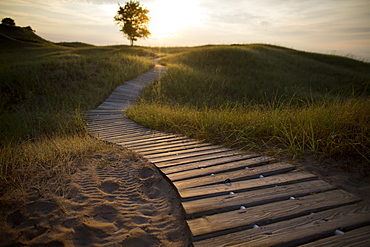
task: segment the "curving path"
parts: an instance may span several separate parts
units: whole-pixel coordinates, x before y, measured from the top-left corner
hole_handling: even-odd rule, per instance
[[[370,241],[370,209],[357,197],[319,179],[313,174],[296,170],[293,165],[277,161],[270,157],[256,154],[242,154],[232,149],[201,142],[184,136],[146,129],[125,117],[125,109],[139,97],[141,91],[149,82],[157,80],[167,70],[162,65],[156,65],[153,69],[117,87],[105,101],[95,109],[88,112],[87,128],[90,134],[140,153],[159,168],[175,185],[182,199],[182,203],[187,215],[187,222],[193,235],[195,246],[271,246],[279,245],[288,246],[304,245],[309,246],[367,246]]]

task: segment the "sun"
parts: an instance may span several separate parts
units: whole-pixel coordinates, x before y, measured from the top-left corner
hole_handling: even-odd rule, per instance
[[[186,27],[190,27],[200,22],[202,18],[202,13],[201,9],[198,5],[196,0],[157,0],[148,7],[149,12],[148,15],[151,19],[149,25],[149,29],[153,36],[169,37],[174,35],[182,29]]]

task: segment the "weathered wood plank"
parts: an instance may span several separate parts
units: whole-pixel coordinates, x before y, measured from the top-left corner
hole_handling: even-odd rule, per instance
[[[320,180],[313,180],[315,181],[310,181],[279,186],[256,190],[213,197],[184,202],[182,204],[189,219],[201,216],[239,209],[241,205],[248,207],[269,203],[281,200],[285,200],[291,197],[299,197],[315,193],[332,190],[336,188],[335,186]]]
[[[122,145],[120,144],[127,145],[137,145],[139,144],[152,142],[155,143],[164,139],[168,139],[176,137],[180,137],[177,135],[167,135],[163,134],[163,135],[156,136],[151,138],[139,139],[137,139],[125,142],[119,143],[116,144]]]
[[[198,149],[197,148],[213,146],[212,144],[208,143],[200,143],[196,141],[192,142],[194,143],[184,143],[174,147],[165,147],[159,148],[149,151],[141,151],[142,154],[149,157],[152,155],[157,155],[166,154],[170,152],[176,152],[184,150]]]
[[[102,134],[102,136],[106,136],[112,140],[117,140],[120,138],[124,138],[128,140],[129,141],[134,138],[141,136],[144,138],[150,138],[153,136],[157,136],[161,134],[162,133],[146,130],[148,131],[143,130],[127,131],[121,130],[123,131],[114,132],[108,133],[110,132],[101,132]]]
[[[264,226],[217,237],[206,239],[202,241],[194,242],[194,246],[257,246],[295,246],[317,240],[317,239],[333,235],[337,229],[351,229],[369,224],[370,220],[369,206],[355,204],[324,211],[284,221],[271,224]]]
[[[251,228],[254,224],[261,225],[306,215],[312,212],[320,211],[357,202],[360,200],[358,197],[342,190],[335,190],[297,198],[292,200],[288,199],[286,200],[248,208],[217,214],[189,220],[187,221],[194,237],[202,235],[245,226],[250,226]]]
[[[185,154],[199,152],[208,151],[212,150],[223,149],[222,147],[211,145],[213,146],[207,146],[191,149],[182,149],[178,151],[172,151],[166,152],[150,155],[145,155],[146,158],[154,160],[163,160],[163,159],[167,160],[172,158],[173,157],[178,157]]]
[[[136,152],[139,149],[154,147],[162,145],[166,146],[167,145],[171,145],[171,143],[185,142],[189,139],[187,137],[181,136],[174,136],[174,137],[163,139],[155,140],[155,142],[151,140],[138,143],[127,145],[131,148],[129,149],[135,149]]]
[[[172,161],[179,160],[186,158],[192,157],[192,158],[203,155],[209,154],[213,154],[223,152],[232,151],[232,150],[225,148],[220,148],[216,147],[213,149],[203,150],[190,152],[186,152],[176,155],[167,156],[167,157],[148,158],[151,162],[155,163]]]
[[[118,110],[107,111],[103,111],[98,109],[92,109],[94,110],[90,110],[85,114],[92,117],[101,116],[101,114],[107,115],[108,114],[117,114],[121,115],[122,113],[122,111]]]
[[[360,228],[349,231],[345,231],[344,234],[336,235],[326,238],[313,242],[303,245],[300,246],[305,247],[366,247],[370,246],[370,226],[366,226]]]
[[[95,125],[93,124],[107,123],[112,122],[127,123],[123,118],[122,116],[116,114],[114,115],[107,116],[103,118],[100,117],[98,118],[88,116],[88,118],[85,123],[87,124],[87,126],[91,125],[91,124]]]
[[[262,187],[274,186],[290,182],[294,182],[299,180],[303,180],[316,178],[316,176],[310,173],[306,172],[292,172],[288,174],[282,174],[261,178],[253,179],[231,183],[232,184],[219,184],[199,187],[193,188],[180,189],[179,192],[180,196],[184,199],[194,197],[203,197],[208,196],[213,194],[215,196],[228,193],[233,191],[234,192]]]
[[[231,184],[232,182],[239,181],[243,179],[250,179],[257,178],[260,176],[264,176],[264,177],[286,172],[294,170],[296,168],[292,165],[284,162],[280,162],[278,163],[268,164],[252,168],[246,169],[241,169],[234,171],[225,172],[221,172],[216,174],[208,174],[205,176],[183,180],[173,182],[174,185],[179,189],[189,188],[203,186],[213,184]]]
[[[158,135],[159,133],[157,132],[145,130],[137,130],[133,131],[129,130],[128,131],[121,129],[120,131],[119,129],[107,131],[105,130],[96,129],[95,132],[97,132],[101,134],[99,135],[104,137],[111,138],[115,138],[116,139],[121,138],[125,138],[129,140],[131,140],[140,136],[141,136],[144,138],[147,136],[154,135]]]
[[[114,124],[118,123],[126,126],[129,127],[144,128],[144,127],[137,124],[138,123],[133,122],[125,117],[123,116],[115,115],[111,115],[113,116],[106,116],[92,119],[88,121],[88,124],[101,125],[109,124],[110,123]]]
[[[128,142],[133,138],[135,138],[139,136],[150,138],[151,138],[154,136],[158,136],[157,134],[149,132],[147,133],[140,133],[126,134],[107,134],[103,132],[94,133],[97,135],[101,138],[102,138],[108,141],[116,143],[118,142],[123,143],[127,141]]]
[[[161,171],[167,174],[182,172],[184,171],[185,172],[189,170],[199,169],[200,167],[207,168],[205,167],[210,167],[215,165],[219,165],[236,162],[243,162],[251,158],[259,157],[259,155],[257,154],[239,154],[234,152],[230,152],[223,155],[219,155],[214,158],[210,159],[199,159],[193,160],[190,162],[183,163],[179,164],[173,164],[173,166],[165,167],[161,168]]]
[[[235,170],[242,168],[245,169],[247,168],[253,170],[254,166],[266,164],[276,160],[275,159],[267,156],[263,156],[261,157],[247,159],[235,162],[225,163],[220,165],[206,166],[200,166],[200,168],[198,164],[195,168],[197,169],[188,170],[175,173],[168,174],[167,177],[173,182],[180,180],[198,177],[207,175],[211,174],[215,174],[228,171]]]
[[[111,106],[107,106],[107,105],[103,103],[96,108],[98,109],[110,111],[113,110],[123,110],[124,108],[124,106],[116,106],[118,107]]]
[[[136,131],[138,132],[130,133],[125,133],[109,134],[104,134],[100,136],[103,137],[112,142],[120,142],[129,141],[130,138],[140,136],[147,137],[151,138],[153,136],[157,136],[156,133],[150,132],[142,132]]]
[[[94,124],[97,126],[93,126],[95,130],[108,132],[107,133],[120,131],[127,132],[143,131],[159,132],[154,130],[150,130],[145,128],[134,126],[128,126],[124,123],[116,123],[115,125],[101,124]],[[91,124],[90,126],[92,126]]]
[[[170,141],[163,143],[154,144],[146,147],[140,147],[135,149],[135,151],[142,153],[157,151],[157,150],[159,151],[163,149],[172,148],[182,147],[183,146],[195,144],[199,144],[202,143],[196,140],[188,139],[185,140],[171,141]]]
[[[142,142],[145,140],[156,138],[165,138],[169,136],[163,133],[153,132],[148,132],[147,134],[143,135],[142,135],[139,133],[133,133],[133,135],[129,137],[127,136],[124,137],[124,143],[129,143],[137,141]]]
[[[87,123],[87,126],[90,127],[98,128],[103,126],[115,126],[120,125],[125,128],[133,128],[134,126],[127,125],[127,123],[113,120],[108,120],[111,121],[111,122],[112,125],[109,125],[109,123],[108,121],[104,122],[95,122]]]

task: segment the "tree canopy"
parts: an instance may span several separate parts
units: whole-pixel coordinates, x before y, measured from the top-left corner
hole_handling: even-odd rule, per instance
[[[117,24],[118,24],[122,27],[120,31],[122,31],[126,37],[129,39],[132,47],[135,40],[136,42],[138,38],[147,38],[151,34],[147,27],[150,20],[147,14],[150,11],[140,6],[140,1],[131,1],[126,3],[124,7],[119,4],[119,9],[116,16],[114,18]]]
[[[2,19],[2,24],[6,25],[15,26],[15,21],[11,18],[7,17]]]

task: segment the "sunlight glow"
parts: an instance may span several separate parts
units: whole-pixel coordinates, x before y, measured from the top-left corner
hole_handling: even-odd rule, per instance
[[[115,16],[117,13],[118,9],[119,9],[117,4],[101,4],[103,5],[99,5],[100,9],[101,9],[102,15],[107,16]]]
[[[196,0],[157,0],[148,6],[149,14],[148,14],[151,19],[149,25],[149,29],[153,36],[161,37],[163,38],[172,36],[183,28],[188,27],[199,24],[202,19],[202,9],[198,5]]]

